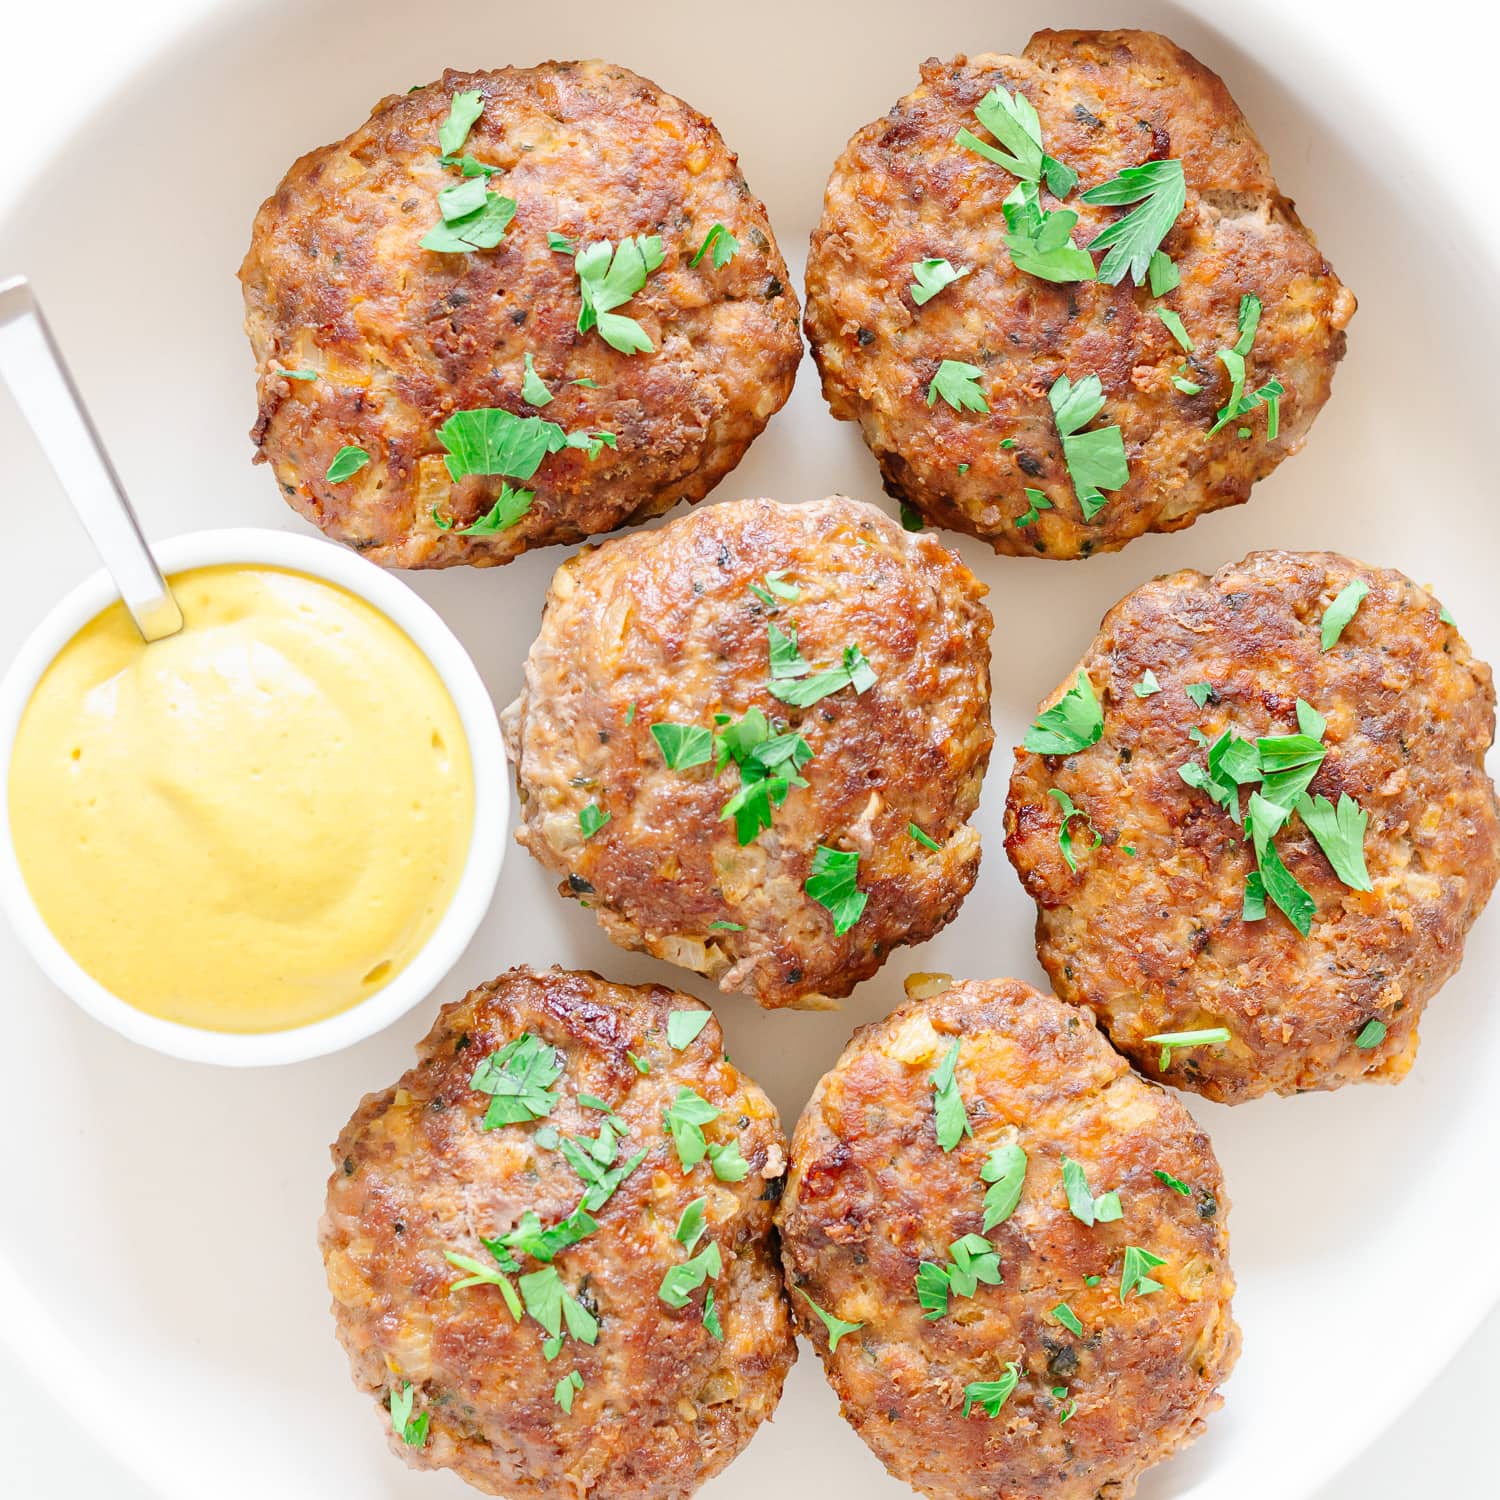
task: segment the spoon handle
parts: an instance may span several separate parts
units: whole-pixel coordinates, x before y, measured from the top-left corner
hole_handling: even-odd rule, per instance
[[[147,642],[177,633],[184,625],[180,610],[154,560],[124,490],[83,403],[26,277],[0,282],[0,371],[117,587],[128,610]]]

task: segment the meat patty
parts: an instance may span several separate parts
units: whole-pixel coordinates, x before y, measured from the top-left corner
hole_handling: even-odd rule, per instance
[[[1198,1435],[1237,1356],[1224,1188],[1211,1144],[1175,1097],[1138,1079],[1102,1038],[1089,1016],[1014,980],[952,982],[928,975],[914,985],[922,995],[860,1030],[818,1086],[794,1132],[791,1169],[777,1217],[795,1318],[817,1347],[846,1417],[891,1472],[934,1500],[1129,1500],[1139,1474]]]
[[[326,532],[388,567],[503,564],[530,547],[576,541],[702,498],[731,469],[789,394],[801,351],[796,297],[765,213],[711,120],[628,69],[595,61],[445,74],[440,82],[382,100],[364,125],[344,140],[301,157],[259,211],[241,276],[259,383],[259,416],[252,435],[292,506]],[[492,248],[461,251],[482,234],[460,222],[458,253],[421,248],[441,218],[440,192],[481,190],[514,205],[514,217]],[[593,297],[600,324],[580,332],[582,285],[574,254],[602,244],[609,294]],[[442,160],[439,136],[455,98],[477,93],[483,108],[459,147]],[[628,238],[658,236],[661,263],[630,296]],[[364,450],[369,461],[349,478],[330,483],[329,465],[347,445]],[[652,347],[628,354],[615,346],[627,318]],[[459,422],[467,434],[447,427],[456,412],[500,413]]]
[[[1074,753],[1018,752],[1006,809],[1007,851],[1038,907],[1037,952],[1061,998],[1093,1008],[1116,1046],[1148,1074],[1226,1102],[1365,1081],[1397,1082],[1413,1063],[1424,1004],[1460,964],[1465,935],[1495,886],[1500,821],[1484,758],[1495,732],[1493,680],[1433,597],[1402,574],[1330,554],[1269,551],[1208,576],[1184,570],[1141,586],[1108,612],[1097,635],[1063,689],[1087,728],[1086,698],[1103,704],[1097,739]],[[1163,1050],[1153,1036],[1224,1028],[1228,1041]],[[1369,590],[1339,634],[1335,627],[1362,588]],[[1069,808],[1069,849],[1059,842]],[[1263,858],[1256,834],[1270,831]]]
[[[320,1237],[338,1330],[358,1385],[376,1397],[392,1450],[417,1469],[449,1468],[490,1495],[663,1500],[688,1496],[733,1459],[775,1407],[796,1352],[775,1257],[771,1207],[785,1167],[784,1138],[769,1099],[723,1057],[720,1027],[699,1002],[660,986],[627,988],[586,973],[514,969],[442,1009],[412,1068],[393,1087],[366,1097],[338,1138]]]
[[[1207,511],[1246,501],[1252,484],[1300,446],[1328,394],[1355,303],[1277,188],[1265,153],[1219,77],[1165,38],[1141,31],[1041,31],[1018,58],[986,54],[924,63],[919,87],[854,136],[833,170],[807,266],[807,328],[834,416],[859,422],[890,491],[942,525],[970,532],[1003,553],[1066,559],[1117,549],[1142,532],[1179,530]],[[1019,269],[1007,247],[1006,203],[1019,178],[955,139],[962,129],[996,149],[974,110],[996,86],[1028,100],[1039,117],[1042,146],[1079,176],[1064,202],[1042,186],[1037,211],[1075,211],[1078,252],[1134,208],[1084,202],[1080,194],[1147,163],[1181,161],[1186,200],[1161,245],[1181,281],[1157,298],[1142,278],[1053,282]],[[1086,461],[1071,474],[1049,393],[1063,375],[1076,384],[1097,376],[1102,413],[1078,416],[1093,429],[1119,427],[1121,439],[1080,439],[1085,446],[1122,443],[1129,476],[1083,501]],[[1280,382],[1274,426],[1263,403],[1209,434],[1229,398],[1243,300],[1259,298],[1260,320],[1244,358],[1246,394]],[[944,361],[969,367],[977,383],[960,410],[933,390]],[[962,277],[919,304],[913,268],[927,259],[943,260]],[[1157,313],[1180,319],[1189,353]],[[1169,188],[1155,200],[1170,215]]]
[[[927,940],[954,916],[978,872],[980,836],[971,826],[990,749],[988,638],[992,623],[981,583],[933,537],[910,535],[870,505],[837,496],[793,507],[762,499],[709,508],[659,529],[610,542],[568,561],[555,573],[519,700],[502,716],[521,796],[518,841],[563,878],[561,893],[585,900],[613,941],[685,965],[769,1006],[825,1007],[875,971],[895,946]]]

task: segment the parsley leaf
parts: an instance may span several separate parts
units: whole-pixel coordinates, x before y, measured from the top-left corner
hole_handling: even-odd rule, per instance
[[[650,725],[650,732],[657,744],[668,769],[684,770],[709,761],[713,753],[713,735],[708,729],[697,726],[662,722]]]
[[[1154,1034],[1143,1039],[1148,1043],[1160,1045],[1159,1069],[1165,1071],[1170,1064],[1172,1052],[1176,1049],[1204,1045],[1225,1045],[1232,1039],[1228,1028],[1218,1027],[1197,1030]]]
[[[586,1186],[578,1208],[589,1213],[596,1213],[611,1198],[622,1182],[636,1170],[649,1153],[646,1149],[640,1150],[623,1163],[615,1164],[618,1151],[617,1127],[607,1120],[602,1125],[597,1139],[586,1137],[562,1137],[559,1143],[563,1156]]]
[[[946,287],[970,274],[972,267],[955,269],[946,258],[928,258],[912,264],[913,282],[909,289],[913,302],[922,306]]]
[[[312,368],[296,369],[274,368],[270,373],[276,374],[285,379],[304,382],[311,382],[318,380],[318,372]]]
[[[1297,801],[1297,810],[1329,860],[1340,880],[1349,888],[1368,892],[1372,890],[1364,854],[1364,838],[1369,816],[1347,793],[1341,793],[1337,807],[1321,794],[1314,798],[1303,796]]]
[[[828,1337],[830,1354],[835,1353],[841,1339],[865,1326],[863,1322],[847,1322],[826,1311],[800,1286],[795,1288],[825,1325]]]
[[[1213,686],[1207,682],[1199,682],[1186,685],[1185,690],[1186,694],[1201,710],[1213,695]]]
[[[1047,795],[1057,801],[1064,814],[1058,832],[1058,842],[1065,861],[1071,871],[1076,873],[1078,866],[1073,850],[1071,823],[1074,818],[1082,819],[1093,836],[1092,848],[1097,848],[1102,842],[1102,836],[1094,828],[1088,813],[1075,807],[1068,793],[1058,788],[1051,788]]]
[[[707,1009],[682,1009],[672,1011],[668,1017],[667,1026],[667,1035],[669,1043],[674,1050],[682,1051],[694,1041],[712,1018],[712,1012]]]
[[[664,256],[660,236],[626,236],[616,249],[608,240],[593,243],[576,252],[575,263],[582,303],[577,325],[581,333],[596,327],[608,345],[627,355],[654,351],[654,345],[636,320],[611,311],[641,291],[649,275],[661,266]]]
[[[400,1435],[407,1446],[422,1447],[426,1442],[431,1414],[425,1411],[413,1421],[414,1389],[408,1380],[399,1392],[391,1391],[389,1408],[393,1430]]]
[[[1148,273],[1151,295],[1159,297],[1176,288],[1180,283],[1181,277],[1176,265],[1164,252],[1157,250],[1152,254],[1148,266]]]
[[[765,574],[760,583],[749,583],[746,588],[758,599],[768,612],[773,614],[779,609],[781,601],[796,602],[800,597],[800,587],[785,582],[787,569],[778,569]]]
[[[965,1135],[973,1135],[965,1105],[955,1077],[961,1042],[955,1039],[936,1070],[928,1076],[933,1089],[934,1128],[939,1145],[946,1152],[953,1150]]]
[[[642,1058],[633,1052],[627,1051],[627,1057],[640,1075],[648,1077],[652,1069],[649,1060]]]
[[[1023,748],[1034,753],[1053,756],[1073,754],[1095,744],[1100,739],[1103,729],[1103,712],[1088,675],[1080,669],[1075,686],[1067,690],[1053,706],[1042,712],[1028,729],[1023,741]]]
[[[809,898],[829,911],[833,918],[835,936],[843,936],[859,919],[867,902],[867,893],[857,889],[856,883],[859,858],[858,852],[835,850],[819,844],[815,850],[811,873],[803,888]]]
[[[1076,184],[1077,175],[1072,169],[1043,150],[1040,122],[1035,109],[1027,98],[1018,92],[1014,96],[997,84],[975,106],[974,113],[980,123],[1000,144],[1003,150],[979,139],[966,128],[960,129],[956,137],[957,143],[981,155],[1024,181],[1034,183],[1044,179],[1055,197],[1064,199]]]
[[[939,852],[942,846],[928,835],[914,822],[908,822],[908,835],[915,841],[932,851]]]
[[[997,1417],[1006,1401],[1019,1383],[1020,1375],[1016,1362],[1007,1362],[1005,1373],[998,1380],[970,1382],[964,1386],[963,1416],[968,1417],[976,1404],[991,1418]]]
[[[1286,820],[1289,811],[1257,793],[1251,793],[1246,814],[1266,897],[1276,905],[1303,936],[1308,936],[1316,908],[1311,896],[1289,872],[1271,840]]]
[[[1036,183],[1023,182],[1003,201],[1002,210],[1007,226],[1005,245],[1014,265],[1023,272],[1054,283],[1093,281],[1096,275],[1094,264],[1087,251],[1077,246],[1071,236],[1079,216],[1071,209],[1043,211]]]
[[[1005,1143],[993,1149],[981,1169],[981,1179],[990,1185],[983,1196],[984,1214],[982,1228],[985,1233],[1009,1218],[1019,1203],[1028,1165],[1027,1154],[1018,1143]]]
[[[558,1380],[554,1388],[554,1401],[564,1412],[570,1414],[572,1409],[575,1393],[583,1388],[582,1375],[575,1369]]]
[[[496,1254],[495,1245],[502,1246],[508,1251],[517,1251],[544,1263],[550,1263],[558,1252],[582,1241],[597,1230],[598,1224],[581,1205],[564,1218],[551,1225],[544,1225],[533,1210],[525,1210],[517,1227],[494,1242],[484,1241],[492,1254]]]
[[[709,930],[744,931],[745,929],[744,924],[722,920],[717,920],[709,924]]]
[[[1246,872],[1242,911],[1242,920],[1249,922],[1265,919],[1267,913],[1266,894],[1263,878],[1258,870]]]
[[[1076,1336],[1082,1337],[1084,1333],[1083,1325],[1076,1315],[1064,1300],[1051,1309],[1051,1315],[1063,1326]]]
[[[1369,585],[1364,579],[1356,578],[1343,588],[1328,607],[1322,618],[1320,643],[1322,651],[1327,652],[1339,639],[1369,593]]]
[[[439,194],[439,205],[445,216],[443,221],[430,228],[419,242],[421,248],[440,253],[465,253],[493,248],[499,244],[517,211],[516,201],[483,188],[484,178],[458,185]],[[482,199],[478,207],[457,217],[445,217],[449,208],[468,200],[455,195],[466,194],[471,187],[479,188]]]
[[[1090,241],[1089,250],[1109,249],[1097,272],[1100,280],[1116,286],[1128,273],[1137,286],[1145,284],[1151,260],[1185,206],[1186,194],[1183,166],[1181,160],[1159,160],[1123,169],[1116,177],[1083,192],[1082,201],[1094,205],[1139,205]]]
[[[446,1249],[443,1253],[446,1261],[458,1269],[468,1272],[467,1276],[450,1284],[449,1291],[457,1291],[481,1284],[490,1284],[498,1287],[514,1320],[519,1322],[523,1314],[522,1303],[509,1279],[497,1268],[483,1263],[472,1257]]]
[[[1158,693],[1162,690],[1152,670],[1147,668],[1141,678],[1133,687],[1134,695],[1139,698],[1145,698]]]
[[[1084,1168],[1065,1154],[1061,1159],[1062,1178],[1070,1209],[1074,1217],[1088,1226],[1116,1220],[1122,1217],[1123,1210],[1118,1192],[1113,1190],[1095,1197],[1088,1183]]]
[[[903,529],[909,532],[916,533],[924,530],[924,520],[921,512],[903,500],[900,504],[900,519]],[[966,467],[961,465],[959,472],[963,472]]]
[[[565,1323],[569,1336],[591,1345],[597,1342],[598,1322],[577,1298],[567,1291],[555,1266],[548,1265],[537,1271],[521,1276],[518,1283],[526,1311],[554,1340],[559,1338]]]
[[[800,680],[784,680],[790,673],[779,676],[773,656],[772,678],[766,688],[774,697],[794,707],[807,707],[851,685],[859,695],[867,691],[877,682],[874,671],[858,644],[844,647],[842,666],[824,670]],[[803,673],[812,670],[798,653],[795,664]],[[792,638],[792,650],[796,652],[795,627]]]
[[[455,93],[450,98],[450,106],[448,114],[438,131],[439,146],[445,155],[453,155],[461,150],[473,125],[481,116],[484,106],[483,94],[476,91]]]
[[[567,437],[559,425],[541,417],[518,417],[504,408],[482,408],[454,412],[436,434],[448,452],[445,461],[451,479],[456,482],[470,475],[499,475],[523,481],[531,478],[547,455],[567,446]]]
[[[499,493],[490,511],[478,518],[469,526],[460,530],[458,535],[491,535],[507,530],[529,513],[535,494],[533,490],[514,488],[502,480]]]
[[[706,1294],[702,1317],[703,1324],[707,1332],[714,1338],[722,1342],[724,1337],[722,1326],[715,1304],[714,1294],[711,1287]]]
[[[1195,346],[1180,317],[1176,312],[1166,308],[1156,308],[1157,315],[1182,350],[1189,355],[1195,351]]]
[[[611,820],[612,814],[600,808],[592,801],[581,808],[578,817],[579,826],[584,840],[590,839]]]
[[[1191,1197],[1192,1189],[1186,1184],[1168,1172],[1161,1169],[1153,1169],[1153,1175],[1175,1192],[1186,1197]]]
[[[734,1182],[743,1181],[749,1172],[749,1165],[742,1155],[737,1137],[724,1144],[708,1144],[708,1156],[713,1174],[719,1181]]]
[[[722,269],[732,261],[739,248],[739,242],[722,223],[716,222],[708,231],[701,245],[689,262],[690,267],[696,267],[708,251],[712,250],[712,264],[717,269]]]
[[[571,256],[577,253],[575,245],[565,236],[555,231],[549,231],[546,237],[549,250],[554,252],[566,254]]]
[[[687,1254],[691,1255],[705,1230],[705,1211],[707,1203],[707,1196],[700,1196],[687,1205],[680,1217],[673,1236],[686,1247]]]
[[[934,1321],[947,1314],[950,1296],[974,1297],[978,1284],[999,1285],[1002,1281],[997,1252],[983,1236],[970,1233],[962,1236],[949,1246],[950,1264],[946,1267],[930,1261],[921,1261],[915,1280],[918,1299],[927,1320]]]
[[[659,1287],[658,1298],[671,1308],[685,1307],[691,1299],[691,1293],[711,1278],[716,1278],[722,1273],[722,1258],[717,1242],[711,1242],[703,1251],[681,1263],[670,1267],[663,1277]]]
[[[1039,519],[1040,511],[1053,509],[1052,503],[1043,492],[1027,486],[1025,493],[1029,503],[1028,510],[1015,520],[1016,528],[1023,528],[1032,524]]]
[[[370,454],[361,447],[354,445],[347,445],[340,448],[326,471],[325,479],[330,483],[338,483],[346,480],[370,463]]]
[[[1140,1295],[1163,1290],[1163,1284],[1151,1278],[1147,1273],[1151,1269],[1165,1264],[1165,1259],[1136,1246],[1127,1246],[1124,1254],[1119,1295],[1122,1306],[1133,1289]]]
[[[522,399],[535,407],[542,407],[551,402],[554,398],[545,383],[535,371],[533,354],[529,351],[524,354],[524,372],[522,388]]]
[[[1367,1050],[1377,1047],[1386,1037],[1388,1030],[1386,1023],[1377,1018],[1372,1018],[1362,1028],[1355,1038],[1356,1047]]]
[[[480,1062],[470,1080],[470,1089],[492,1096],[481,1126],[485,1131],[507,1124],[522,1123],[549,1115],[558,1101],[553,1086],[564,1071],[562,1054],[529,1032],[524,1032]]]
[[[709,1151],[702,1127],[718,1118],[721,1112],[694,1090],[684,1085],[679,1087],[677,1095],[665,1112],[664,1122],[673,1140],[680,1164],[684,1172],[689,1171],[704,1159]]]
[[[990,407],[978,383],[984,371],[979,366],[944,358],[940,363],[929,386],[926,403],[931,408],[939,396],[956,411],[988,412]]]
[[[1116,425],[1090,431],[1080,430],[1098,415],[1104,404],[1102,384],[1096,375],[1090,375],[1075,384],[1065,375],[1059,376],[1048,392],[1066,463],[1085,520],[1092,520],[1107,504],[1103,489],[1117,490],[1127,482],[1129,473],[1121,429]]]

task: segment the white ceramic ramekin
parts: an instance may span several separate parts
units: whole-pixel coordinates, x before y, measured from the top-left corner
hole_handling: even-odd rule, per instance
[[[33,631],[0,685],[0,903],[29,952],[49,978],[89,1014],[131,1040],[181,1059],[232,1066],[257,1066],[294,1062],[336,1051],[381,1030],[432,992],[462,953],[489,908],[508,840],[509,784],[494,706],[470,657],[436,612],[399,579],[334,543],[296,533],[256,529],[227,529],[186,534],[152,547],[160,566],[167,575],[198,567],[237,563],[263,564],[301,572],[345,588],[370,603],[404,631],[435,668],[455,704],[468,744],[474,779],[474,821],[466,864],[449,907],[432,936],[403,971],[369,998],[330,1018],[287,1030],[247,1034],[211,1031],[152,1017],[121,1000],[85,972],[62,947],[41,918],[26,887],[11,838],[8,799],[10,757],[22,714],[41,675],[73,634],[118,597],[106,573],[97,572],[64,597]]]

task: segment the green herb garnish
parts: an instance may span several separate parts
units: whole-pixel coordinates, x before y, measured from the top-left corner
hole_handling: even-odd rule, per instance
[[[1082,1324],[1068,1304],[1064,1301],[1056,1305],[1051,1311],[1051,1315],[1063,1326],[1076,1336],[1083,1337],[1084,1329]]]
[[[982,1228],[985,1234],[1008,1219],[1018,1205],[1028,1166],[1027,1154],[1018,1143],[1005,1143],[993,1149],[981,1169],[981,1179],[989,1184],[983,1199],[984,1213]]]
[[[1121,429],[1116,425],[1083,432],[1084,426],[1098,415],[1104,404],[1102,384],[1096,375],[1089,375],[1075,384],[1065,375],[1061,375],[1048,391],[1065,461],[1085,520],[1092,520],[1107,504],[1103,489],[1117,490],[1128,481],[1129,473]]]
[[[1338,641],[1369,592],[1369,585],[1364,579],[1356,578],[1344,587],[1328,607],[1322,618],[1320,643],[1322,651],[1327,652]]]
[[[1075,685],[1067,690],[1053,706],[1042,712],[1028,729],[1023,741],[1023,748],[1034,753],[1055,756],[1072,754],[1090,747],[1100,739],[1103,729],[1103,712],[1088,675],[1080,669]]]
[[[712,264],[717,269],[722,269],[732,261],[739,248],[739,242],[722,223],[716,222],[708,231],[701,245],[689,262],[690,267],[696,267],[708,251],[712,250]]]
[[[1145,698],[1161,692],[1161,688],[1152,670],[1148,668],[1143,674],[1141,678],[1133,687],[1134,695],[1139,698]]]
[[[414,1389],[408,1380],[399,1392],[393,1390],[390,1394],[390,1413],[393,1430],[400,1435],[406,1446],[421,1447],[426,1443],[431,1413],[425,1411],[414,1420],[412,1414],[414,1399]]]
[[[1337,807],[1321,794],[1314,798],[1303,796],[1297,801],[1297,810],[1305,824],[1312,833],[1341,881],[1349,888],[1367,892],[1373,890],[1365,860],[1363,843],[1369,817],[1347,793],[1341,793]]]
[[[833,919],[835,936],[842,936],[859,920],[868,899],[867,893],[859,890],[856,885],[859,857],[857,852],[831,849],[819,844],[815,850],[811,873],[803,888],[809,898],[829,911]]]
[[[968,1417],[976,1404],[991,1418],[997,1417],[1001,1409],[1018,1384],[1020,1377],[1017,1362],[1007,1362],[1005,1373],[998,1380],[971,1382],[964,1386],[963,1416]]]
[[[346,480],[370,463],[370,454],[361,447],[354,445],[347,445],[340,448],[326,471],[325,478],[328,483],[338,483]]]
[[[1164,1285],[1149,1276],[1149,1270],[1165,1264],[1165,1259],[1136,1246],[1127,1246],[1125,1250],[1120,1283],[1119,1300],[1123,1305],[1132,1289],[1141,1295],[1163,1290]]]
[[[642,290],[649,275],[661,266],[664,256],[660,236],[627,236],[616,249],[608,240],[595,242],[576,252],[575,270],[579,280],[582,303],[577,326],[581,333],[596,327],[608,345],[627,355],[654,352],[654,345],[636,320],[612,311]]]
[[[1176,288],[1180,283],[1181,277],[1176,265],[1164,252],[1157,250],[1152,255],[1148,264],[1148,276],[1151,295],[1159,297]]]
[[[1028,509],[1019,516],[1014,523],[1017,528],[1023,528],[1038,521],[1041,511],[1053,509],[1053,505],[1043,491],[1030,487],[1025,487],[1025,493],[1029,503]]]
[[[716,1307],[713,1289],[711,1287],[706,1294],[702,1317],[703,1324],[707,1332],[714,1338],[722,1342],[724,1337],[722,1326]]]
[[[611,820],[612,814],[600,808],[592,801],[581,808],[578,817],[579,827],[585,841],[590,839]]]
[[[667,1035],[669,1043],[674,1050],[682,1051],[694,1041],[712,1018],[712,1012],[706,1009],[682,1009],[672,1011],[668,1017],[667,1026]]]
[[[668,769],[683,770],[708,762],[713,757],[713,735],[708,729],[697,726],[669,723],[655,723],[650,726],[650,732],[657,744]]]
[[[310,368],[294,369],[275,368],[271,373],[279,375],[285,379],[303,382],[309,382],[316,381],[318,377],[317,371]]]
[[[565,236],[555,231],[549,231],[546,237],[549,250],[571,256],[576,254],[576,245]]]
[[[924,531],[924,520],[921,512],[903,500],[900,504],[900,522],[905,531],[915,533]],[[960,465],[958,470],[962,473],[967,469],[968,465]]]
[[[988,412],[990,408],[978,382],[984,373],[979,366],[945,358],[939,365],[929,385],[926,404],[931,408],[939,396],[956,411]]]
[[[451,96],[448,115],[438,129],[439,146],[445,155],[453,155],[461,150],[473,125],[481,116],[484,106],[483,94],[476,91],[455,93]]]
[[[1154,1034],[1143,1039],[1149,1044],[1160,1045],[1159,1069],[1164,1071],[1170,1066],[1173,1050],[1206,1045],[1225,1045],[1232,1039],[1228,1028],[1218,1027],[1197,1030]]]
[[[1051,788],[1047,795],[1057,801],[1064,814],[1058,832],[1058,842],[1065,861],[1071,871],[1076,872],[1078,867],[1073,848],[1071,824],[1075,818],[1081,819],[1093,837],[1092,848],[1097,848],[1102,842],[1102,836],[1094,828],[1088,813],[1075,807],[1068,793],[1058,788]]]
[[[554,1402],[566,1413],[571,1414],[575,1394],[583,1388],[583,1381],[580,1373],[576,1369],[559,1379],[554,1388]]]
[[[1115,286],[1128,274],[1138,286],[1145,284],[1152,259],[1185,206],[1186,194],[1183,166],[1181,160],[1159,160],[1123,169],[1117,176],[1082,193],[1083,201],[1092,205],[1139,205],[1091,240],[1088,250],[1109,249],[1098,269],[1098,279]]]
[[[1388,1032],[1387,1024],[1377,1018],[1372,1018],[1362,1028],[1355,1038],[1355,1046],[1364,1050],[1372,1049],[1383,1042]]]
[[[574,1295],[567,1291],[556,1268],[550,1265],[520,1277],[518,1283],[526,1312],[543,1327],[551,1339],[560,1341],[563,1325],[571,1337],[591,1345],[597,1343],[598,1323],[594,1316]]]
[[[1164,308],[1156,308],[1157,315],[1181,349],[1188,354],[1195,352],[1195,346],[1179,315],[1170,309]]]
[[[463,1278],[450,1284],[450,1293],[481,1284],[496,1285],[501,1291],[505,1302],[514,1320],[519,1322],[523,1314],[522,1302],[510,1280],[496,1267],[485,1264],[472,1257],[457,1252],[445,1250],[443,1254],[446,1261],[458,1269],[470,1273]]]
[[[628,1050],[626,1055],[639,1074],[647,1076],[651,1073],[651,1067],[649,1061]]]
[[[1153,1175],[1175,1192],[1186,1197],[1191,1197],[1192,1189],[1179,1179],[1162,1169],[1153,1169]]]
[[[841,1339],[863,1327],[863,1322],[847,1322],[828,1312],[818,1305],[802,1287],[795,1288],[825,1325],[828,1337],[830,1354],[835,1353]]]
[[[421,248],[440,253],[466,253],[490,249],[499,244],[517,211],[515,200],[487,190],[484,179],[474,179],[444,190],[437,196],[443,220],[429,229],[419,242]],[[476,198],[479,204],[466,212],[454,212]]]
[[[1065,1154],[1061,1159],[1062,1178],[1070,1210],[1075,1218],[1089,1226],[1120,1219],[1123,1211],[1118,1191],[1112,1190],[1095,1197],[1088,1183],[1084,1168]]]
[[[1029,100],[1018,92],[1013,95],[997,84],[975,106],[974,113],[982,126],[1000,143],[999,147],[981,140],[966,128],[961,128],[956,135],[957,143],[995,163],[1025,182],[1037,183],[1043,180],[1056,198],[1065,198],[1077,183],[1077,174],[1069,166],[1044,152],[1039,117]]]
[[[796,602],[800,597],[800,588],[784,581],[788,570],[780,569],[766,573],[760,583],[751,582],[746,586],[771,615],[776,613],[782,602]]]
[[[705,1230],[705,1212],[707,1201],[706,1196],[700,1196],[687,1205],[680,1217],[673,1236],[685,1246],[687,1254],[691,1255]]]
[[[534,366],[534,356],[529,351],[524,354],[524,372],[522,388],[522,399],[535,407],[543,407],[554,399],[545,383],[536,372]]]
[[[912,264],[913,282],[909,289],[913,300],[918,306],[923,305],[948,286],[970,274],[971,267],[955,269],[946,258],[928,258]]]
[[[680,1086],[677,1095],[665,1112],[664,1124],[671,1135],[683,1172],[689,1171],[706,1157],[709,1148],[701,1126],[718,1119],[720,1111],[690,1087]]]
[[[941,851],[941,845],[924,832],[915,822],[908,822],[908,835],[915,841],[932,851],[937,852]]]
[[[523,1123],[549,1115],[558,1101],[553,1085],[562,1074],[564,1066],[562,1054],[529,1032],[523,1033],[482,1060],[472,1075],[469,1087],[492,1097],[480,1128],[488,1130],[504,1125]]]
[[[460,530],[459,535],[488,535],[497,534],[513,526],[529,513],[535,494],[533,490],[514,488],[503,480],[493,507],[469,526]]]
[[[691,1299],[691,1293],[711,1278],[716,1278],[722,1273],[722,1258],[717,1242],[712,1242],[702,1251],[683,1262],[668,1269],[661,1281],[658,1294],[661,1301],[673,1308],[685,1307]]]
[[[928,1077],[933,1089],[934,1128],[938,1142],[943,1152],[951,1151],[965,1135],[973,1135],[963,1098],[956,1081],[956,1068],[962,1043],[956,1038],[938,1066]]]
[[[723,920],[717,920],[709,924],[709,930],[744,931],[745,929],[744,924]]]
[[[947,1314],[950,1296],[974,1297],[978,1284],[999,1285],[1002,1280],[997,1253],[989,1241],[977,1234],[965,1234],[949,1246],[950,1264],[946,1267],[932,1261],[921,1261],[915,1280],[916,1291],[926,1319],[934,1321]]]
[[[749,1172],[749,1165],[743,1157],[737,1137],[724,1144],[708,1144],[707,1152],[713,1174],[719,1181],[734,1182],[743,1181]]]

